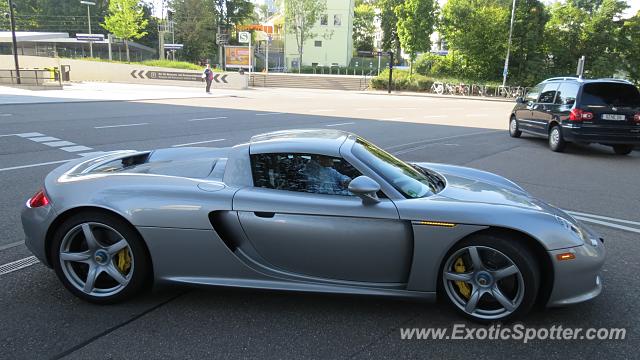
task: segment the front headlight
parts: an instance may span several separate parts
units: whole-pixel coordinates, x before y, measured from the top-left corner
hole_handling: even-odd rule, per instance
[[[559,216],[555,216],[559,223],[566,229],[579,238],[585,243],[589,243],[594,246],[597,246],[598,244],[597,240],[590,237],[589,234],[578,225],[574,224],[567,220]]]

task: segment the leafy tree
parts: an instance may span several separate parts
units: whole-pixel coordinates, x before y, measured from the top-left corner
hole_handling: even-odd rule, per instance
[[[378,3],[380,22],[381,29],[383,33],[382,44],[382,49],[385,51],[395,51],[396,64],[400,62],[401,43],[399,38],[397,26],[398,20],[395,10],[396,7],[401,5],[405,0],[379,0]]]
[[[182,55],[188,60],[194,62],[200,61],[209,57],[214,54],[217,49],[215,41],[216,27],[218,21],[215,0],[174,0],[169,4],[174,11],[174,15],[176,40],[184,45]]]
[[[511,1],[499,0],[448,0],[443,9],[442,13],[441,30],[448,42],[450,50],[454,50],[456,54],[463,57],[465,65],[460,75],[474,79],[496,79],[501,75],[507,46],[510,16],[510,10],[506,3]]]
[[[621,42],[620,46],[622,59],[623,59],[623,68],[628,74],[629,78],[637,84],[640,84],[640,57],[637,55],[640,54],[640,11],[638,11],[635,16],[625,21],[620,34]]]
[[[545,8],[544,4],[537,0],[521,0],[517,2],[511,47],[509,70],[509,82],[517,84],[532,84],[537,82],[546,75],[545,66],[544,39],[545,34],[544,31],[546,23],[549,19],[549,15]]]
[[[285,28],[287,32],[294,35],[296,42],[299,57],[298,66],[298,71],[300,74],[302,61],[304,43],[307,38],[312,38],[318,35],[313,32],[313,27],[319,19],[321,15],[325,13],[326,9],[326,0],[284,0]]]
[[[433,31],[436,17],[436,12],[437,8],[434,3],[434,0],[406,0],[403,4],[399,5],[395,8],[395,13],[398,19],[397,26],[398,37],[403,48],[409,54],[411,67],[410,68],[410,74],[413,74],[413,66],[418,52],[429,52],[431,45],[430,37]]]
[[[139,5],[137,0],[110,0],[109,5],[109,13],[105,19],[101,26],[119,38],[124,40],[125,44],[127,61],[130,61],[128,41],[132,39],[140,39],[148,33],[144,30],[148,24],[148,20],[144,19],[144,14],[143,10]]]
[[[353,28],[353,32],[352,36],[355,49],[361,51],[372,51],[374,46],[374,41],[375,23],[374,25],[375,17],[375,9],[373,5],[360,0],[356,5],[354,9]]]

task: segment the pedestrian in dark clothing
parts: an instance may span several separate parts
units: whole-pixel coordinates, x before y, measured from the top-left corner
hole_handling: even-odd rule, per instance
[[[211,93],[210,90],[213,78],[213,72],[210,67],[210,64],[207,64],[205,69],[202,75],[202,78],[205,79],[206,83],[206,91],[209,95]]]

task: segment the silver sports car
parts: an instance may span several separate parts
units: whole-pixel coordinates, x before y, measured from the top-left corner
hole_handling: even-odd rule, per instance
[[[536,199],[514,183],[495,174],[464,167],[431,163],[406,163],[356,135],[335,130],[292,130],[256,135],[248,142],[228,148],[175,148],[150,151],[119,151],[66,163],[47,175],[43,188],[29,199],[21,215],[28,248],[44,263],[53,268],[65,287],[78,297],[96,303],[112,303],[129,298],[150,284],[162,282],[316,292],[380,295],[434,299],[437,295],[463,314],[477,321],[509,320],[526,313],[535,305],[560,306],[589,300],[601,293],[602,285],[599,275],[606,254],[602,238],[561,210]]]

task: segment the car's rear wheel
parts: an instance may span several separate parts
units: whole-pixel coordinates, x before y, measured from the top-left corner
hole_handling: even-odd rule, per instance
[[[557,152],[563,152],[566,146],[566,142],[562,134],[561,127],[558,125],[554,125],[549,132],[549,146],[552,151]]]
[[[633,145],[629,145],[617,144],[612,146],[615,153],[619,155],[627,155],[631,153],[633,151],[634,147]]]
[[[146,250],[138,233],[125,221],[113,215],[99,212],[88,212],[75,215],[66,220],[55,232],[52,240],[51,253],[52,262],[57,275],[69,291],[80,298],[95,303],[115,303],[130,298],[143,289],[150,273],[150,264]]]
[[[511,116],[509,127],[509,133],[511,137],[518,138],[520,137],[522,133],[519,129],[517,120],[515,116]]]
[[[469,237],[457,245],[448,254],[441,269],[441,279],[439,290],[453,307],[465,316],[477,322],[508,321],[526,314],[534,305],[538,292],[540,281],[539,267],[531,251],[516,239],[508,239],[486,234]]]

